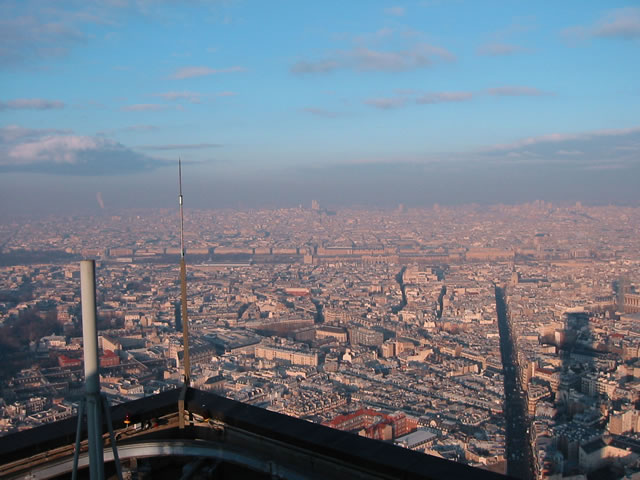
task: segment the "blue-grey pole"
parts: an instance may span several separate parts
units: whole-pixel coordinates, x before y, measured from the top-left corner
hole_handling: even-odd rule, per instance
[[[86,403],[90,468],[90,480],[104,480],[104,469],[101,402],[100,391],[96,304],[95,271],[95,260],[83,260],[80,265],[81,281],[81,292],[84,362],[86,394]]]

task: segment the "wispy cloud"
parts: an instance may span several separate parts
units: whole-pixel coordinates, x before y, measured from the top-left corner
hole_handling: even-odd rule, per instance
[[[335,35],[335,40],[351,40],[354,45],[363,46],[367,46],[378,45],[392,38],[397,31],[390,27],[384,26],[373,32],[365,33],[361,33],[356,35],[342,34]]]
[[[601,37],[615,37],[627,39],[640,38],[640,8],[636,7],[629,7],[612,10],[604,16],[592,30],[594,36]]]
[[[298,61],[291,68],[291,72],[297,74],[308,74],[327,73],[339,70],[353,70],[363,72],[371,71],[388,72],[398,72],[407,71],[430,67],[437,62],[450,62],[455,60],[455,56],[445,48],[425,43],[418,43],[406,49],[400,50],[384,50],[358,46],[348,50],[339,50],[332,53],[326,58],[313,61]]]
[[[528,52],[529,50],[523,47],[517,45],[505,43],[491,43],[480,46],[477,50],[477,53],[481,55],[490,56],[505,56],[520,53]]]
[[[418,90],[409,88],[399,88],[395,90],[395,93],[399,95],[413,95],[419,93]]]
[[[589,165],[584,167],[584,170],[591,171],[611,171],[627,169],[628,165],[617,163],[612,163],[608,164],[603,164]]]
[[[328,118],[335,118],[343,115],[338,112],[330,111],[322,108],[312,107],[304,107],[302,111],[310,114],[316,116]]]
[[[24,139],[42,137],[47,135],[60,134],[68,134],[72,131],[68,129],[36,129],[28,128],[17,125],[8,125],[4,127],[0,127],[0,142],[5,143],[9,143]]]
[[[604,141],[612,150],[621,151],[626,154],[630,153],[627,149],[622,147],[635,144],[640,136],[640,126],[622,129],[606,129],[575,133],[554,133],[538,136],[524,138],[511,143],[494,145],[481,149],[485,152],[502,152],[526,149],[530,151],[533,147],[550,146],[545,152],[565,156],[575,156],[587,152],[592,153],[597,141],[602,145]],[[588,142],[588,146],[583,144],[579,142]],[[564,144],[563,148],[559,148],[560,144]]]
[[[380,109],[385,110],[389,110],[401,107],[406,104],[406,99],[401,97],[390,97],[386,98],[372,98],[364,100],[364,103],[370,106]]]
[[[183,79],[227,73],[233,73],[246,71],[246,68],[239,66],[235,66],[223,68],[212,68],[205,66],[192,66],[188,67],[184,67],[177,70],[172,74],[172,78],[177,79]]]
[[[32,15],[8,17],[0,20],[0,68],[4,68],[19,65],[26,65],[34,59],[46,59],[65,55],[72,47],[86,42],[86,36],[69,22],[55,21]]]
[[[103,109],[107,106],[103,103],[95,100],[85,100],[83,101],[79,101],[73,104],[73,107],[81,109],[89,109],[94,111],[99,109]]]
[[[290,69],[292,73],[299,74],[304,74],[327,73],[334,71],[340,68],[340,63],[334,60],[330,60],[308,61],[302,60],[295,63]]]
[[[176,144],[154,145],[143,145],[135,148],[146,150],[155,151],[180,150],[196,150],[203,149],[218,148],[223,146],[222,144],[210,143],[198,143],[196,144]]]
[[[163,98],[166,100],[172,101],[177,100],[185,100],[191,103],[201,103],[201,94],[197,92],[187,91],[168,91],[170,92],[159,93],[155,95]]]
[[[132,125],[124,127],[121,129],[122,131],[133,132],[146,132],[155,131],[159,129],[159,127],[154,125],[149,125],[142,124],[138,125]]]
[[[151,125],[140,124],[138,125],[132,125],[116,128],[104,130],[97,132],[97,136],[109,136],[118,133],[140,133],[151,132],[159,130],[159,126]]]
[[[404,16],[406,12],[406,8],[401,6],[394,6],[392,7],[386,8],[384,9],[384,13],[388,15],[400,17],[400,16]]]
[[[522,86],[501,86],[487,89],[487,94],[495,96],[539,96],[546,95],[549,94],[539,89],[534,87]]]
[[[567,156],[574,156],[581,155],[585,152],[583,152],[579,150],[565,150],[561,149],[556,152],[558,155]]]
[[[558,192],[573,189],[583,198],[596,199],[620,195],[629,199],[639,200],[637,183],[640,173],[640,157],[633,147],[640,144],[640,126],[621,129],[610,129],[576,132],[559,132],[523,138],[510,143],[494,145],[479,149],[469,157],[478,165],[482,165],[485,171],[491,168],[500,168],[500,178],[508,177],[510,171],[519,175],[522,180],[521,190],[526,191],[533,184],[537,184],[534,191],[548,193],[554,184],[559,188]],[[584,191],[588,192],[588,197],[583,196]]]
[[[23,98],[6,101],[0,101],[0,111],[5,110],[18,110],[22,109],[35,110],[47,110],[64,108],[65,104],[63,102],[55,100],[50,100],[35,98]]]
[[[392,52],[370,50],[365,48],[357,49],[349,55],[355,63],[356,69],[365,71],[369,70],[376,71],[403,71],[426,67],[432,65],[434,61],[438,60],[451,61],[455,59],[454,55],[447,50],[443,48],[427,44],[421,43],[408,50]]]
[[[215,93],[205,94],[199,92],[189,91],[170,91],[168,92],[158,93],[154,96],[160,97],[168,101],[174,101],[183,100],[193,104],[197,104],[202,103],[202,101],[208,98],[219,97],[227,97],[236,96],[238,92],[230,91],[223,91]]]
[[[96,25],[118,27],[122,25],[118,20],[121,12],[142,11],[142,4],[157,2],[119,0],[99,1],[93,0],[85,1],[44,2],[40,0],[0,1],[0,68],[37,68],[38,63],[66,56],[72,50],[88,43],[98,35],[85,34],[86,29]],[[114,32],[110,32],[105,37],[113,36]]]
[[[454,102],[462,102],[471,100],[474,96],[473,92],[463,91],[453,91],[451,92],[444,92],[428,93],[417,98],[415,103],[422,104],[432,104]]]
[[[123,111],[137,112],[146,111],[158,111],[165,110],[169,107],[167,105],[157,104],[134,104],[132,105],[124,106],[120,109]]]
[[[547,93],[533,87],[517,86],[502,86],[475,92],[471,91],[453,91],[431,92],[421,92],[416,89],[395,89],[396,96],[388,97],[378,97],[365,99],[363,103],[376,108],[384,110],[388,110],[403,107],[414,103],[420,105],[430,105],[435,104],[468,102],[481,95],[504,96],[535,96],[546,95]]]
[[[561,32],[563,36],[571,42],[584,40],[590,38],[616,38],[628,40],[636,39],[640,38],[640,7],[627,7],[610,10],[594,24],[586,26],[585,25],[571,26],[566,28]]]

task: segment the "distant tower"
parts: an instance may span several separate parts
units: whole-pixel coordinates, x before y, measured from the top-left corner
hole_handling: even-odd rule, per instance
[[[626,277],[621,277],[616,281],[614,283],[614,288],[616,295],[616,307],[619,312],[624,312],[624,299],[625,295],[631,291],[630,288],[629,283]]]
[[[521,277],[520,278],[520,273],[516,271],[515,259],[512,264],[511,284],[513,285],[517,285],[520,281]]]
[[[311,205],[311,209],[314,211],[318,211],[320,210],[320,206],[318,201],[316,200],[312,200]]]

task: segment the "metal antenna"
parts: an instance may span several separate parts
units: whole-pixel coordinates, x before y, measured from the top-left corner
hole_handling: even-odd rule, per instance
[[[181,313],[183,330],[184,362],[184,383],[186,387],[190,387],[190,367],[189,344],[189,333],[187,311],[187,299],[186,276],[185,250],[184,243],[184,226],[183,203],[181,165],[181,159],[179,159],[179,197],[180,219],[180,269],[181,291]]]
[[[183,355],[184,383],[178,400],[179,416],[179,428],[184,430],[185,424],[185,408],[187,392],[190,386],[190,368],[189,345],[189,336],[187,310],[186,268],[185,258],[184,233],[183,199],[182,190],[181,160],[179,158],[179,197],[180,219],[180,269],[181,291],[181,312],[183,331]]]

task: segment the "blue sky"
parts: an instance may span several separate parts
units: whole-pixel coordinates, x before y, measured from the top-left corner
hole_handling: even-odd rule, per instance
[[[174,202],[175,162],[179,155],[185,162],[185,181],[198,207],[306,204],[316,197],[328,204],[416,204],[545,200],[596,203],[638,203],[640,199],[640,5],[633,1],[500,1],[428,0],[408,2],[192,1],[8,1],[0,3],[0,184],[2,208],[65,209],[99,189],[107,205],[168,206]],[[16,201],[27,185],[33,193],[28,201]]]

